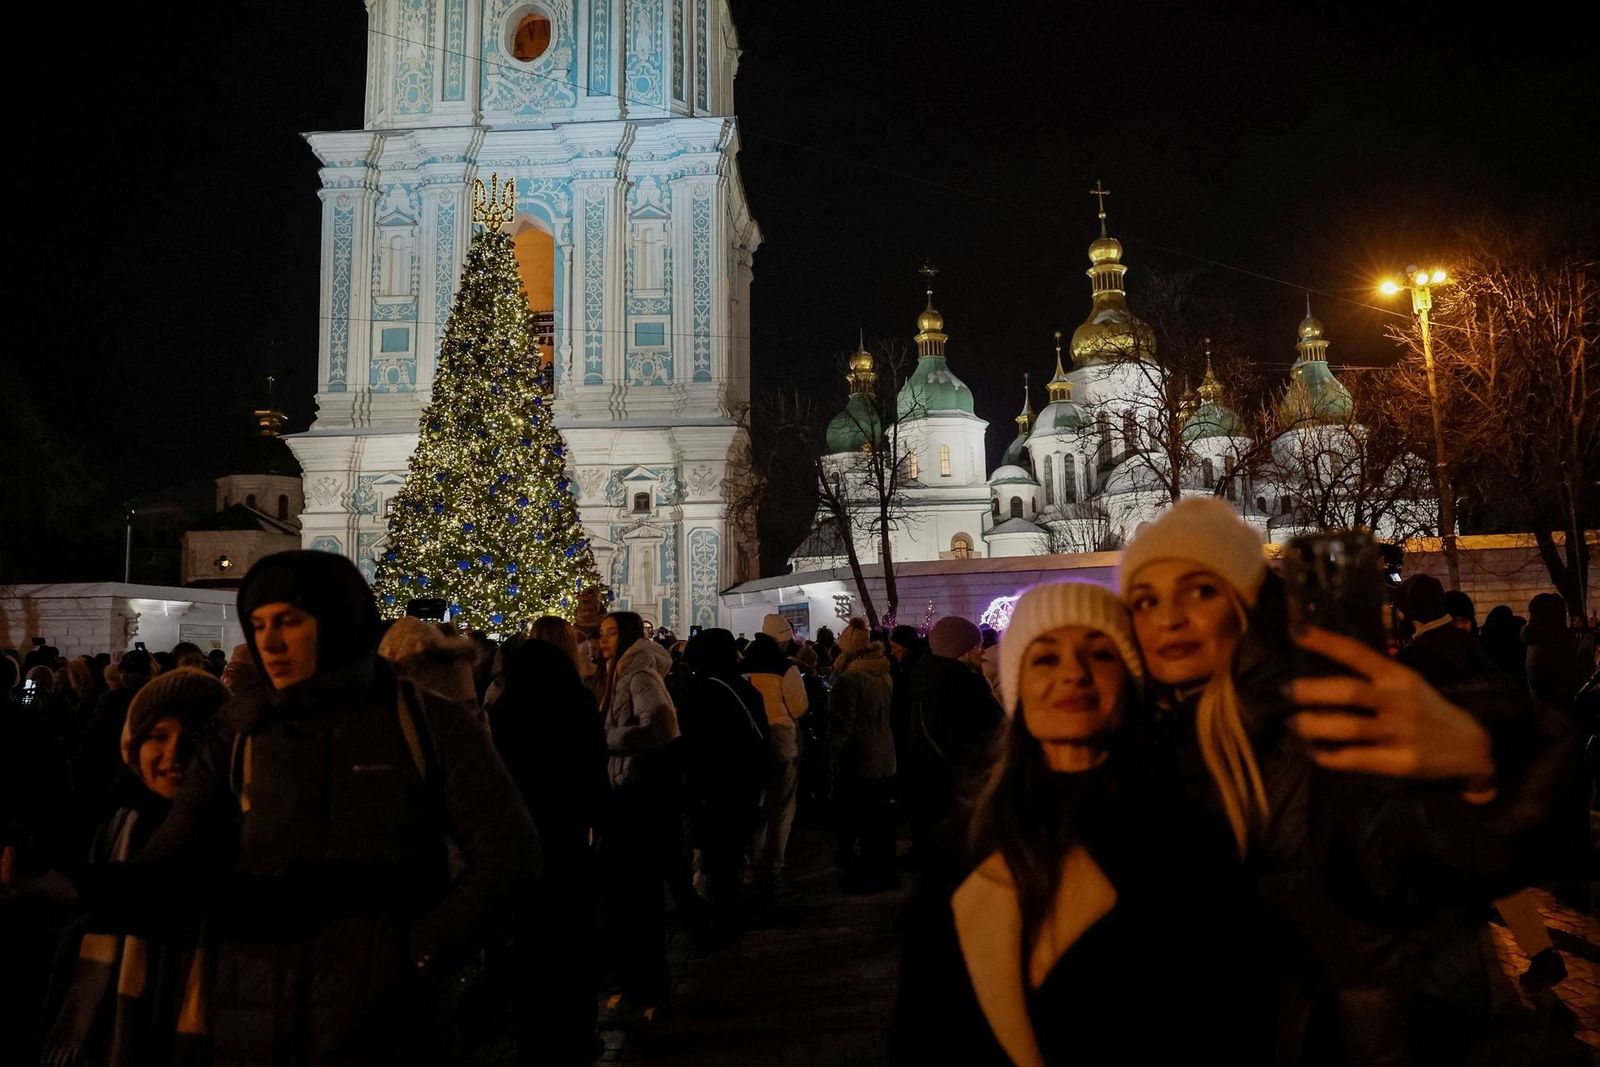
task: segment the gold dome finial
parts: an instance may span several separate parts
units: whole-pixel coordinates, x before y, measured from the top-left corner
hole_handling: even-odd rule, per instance
[[[927,305],[917,319],[918,333],[916,339],[919,345],[919,355],[942,354],[942,343],[947,339],[943,333],[944,321],[942,315],[932,306],[933,280],[940,270],[928,259],[917,271],[926,278]],[[926,342],[939,342],[939,351],[935,354],[931,349],[924,351],[921,346]]]
[[[1205,373],[1201,383],[1196,392],[1202,402],[1216,404],[1223,399],[1223,388],[1214,373],[1212,365],[1211,338],[1204,338],[1205,360]]]
[[[496,231],[512,220],[515,214],[515,180],[508,177],[505,181],[502,192],[497,173],[492,173],[487,190],[481,179],[474,179],[472,196],[474,221]]]
[[[1015,420],[1022,432],[1026,433],[1031,427],[1034,414],[1031,404],[1031,376],[1025,371],[1024,378],[1024,403],[1021,411]]]
[[[1072,384],[1064,369],[1061,346],[1062,334],[1060,330],[1056,330],[1054,334],[1055,346],[1055,374],[1047,385],[1047,392],[1050,403],[1072,400]]]
[[[1096,187],[1090,191],[1090,195],[1097,198],[1098,206],[1098,218],[1100,222],[1100,234],[1102,238],[1108,236],[1106,222],[1107,216],[1104,203],[1105,197],[1111,195],[1109,190],[1105,190],[1101,181],[1097,179]]]
[[[287,415],[277,406],[275,394],[275,376],[270,375],[265,379],[266,385],[265,405],[254,410],[253,414],[258,424],[260,436],[280,436],[287,421]]]

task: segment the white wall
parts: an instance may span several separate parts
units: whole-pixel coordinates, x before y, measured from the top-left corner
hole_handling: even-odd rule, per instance
[[[0,647],[30,649],[34,635],[43,637],[65,656],[125,651],[141,640],[150,651],[166,651],[181,640],[192,640],[208,651],[212,646],[230,650],[244,639],[235,613],[235,591],[135,585],[120,583],[63,583],[58,584],[9,587],[0,594]]]

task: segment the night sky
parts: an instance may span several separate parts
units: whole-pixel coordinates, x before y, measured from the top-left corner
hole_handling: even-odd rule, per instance
[[[744,54],[737,83],[744,183],[766,240],[755,261],[753,344],[756,393],[814,381],[845,395],[835,370],[857,336],[909,338],[922,303],[917,265],[933,259],[953,370],[973,387],[993,455],[1011,439],[1023,370],[1048,377],[1052,330],[1072,331],[1088,311],[1085,246],[1095,232],[1091,185],[1106,182],[1112,232],[1125,242],[1130,304],[1138,311],[1141,271],[1198,268],[1249,325],[1264,372],[1286,370],[1307,288],[1330,335],[1334,363],[1380,364],[1392,358],[1371,290],[1381,272],[1446,255],[1455,221],[1485,211],[1513,220],[1550,216],[1585,241],[1597,232],[1600,95],[1591,49],[1600,27],[1593,13],[1518,18],[1503,8],[1453,21],[1449,5],[1421,6],[1086,4],[734,0]],[[42,119],[20,149],[44,162],[37,196],[11,200],[36,265],[22,270],[18,325],[42,327],[38,342],[12,343],[6,382],[30,401],[55,439],[79,451],[111,513],[122,499],[160,496],[219,476],[267,374],[276,374],[293,430],[309,425],[316,364],[319,224],[317,165],[300,132],[354,127],[361,121],[367,21],[359,0],[245,1],[196,20],[165,4],[118,22],[114,78],[75,83],[80,95],[101,84],[111,95]]]

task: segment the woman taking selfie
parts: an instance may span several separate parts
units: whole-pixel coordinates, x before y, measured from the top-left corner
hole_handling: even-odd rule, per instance
[[[1280,1058],[1293,1062],[1450,1063],[1470,1040],[1484,973],[1474,934],[1492,894],[1517,885],[1528,830],[1540,821],[1527,756],[1536,745],[1516,733],[1518,699],[1491,679],[1475,679],[1468,708],[1455,704],[1419,674],[1354,639],[1314,628],[1289,641],[1282,583],[1268,573],[1259,537],[1220,499],[1191,499],[1178,504],[1142,531],[1125,552],[1119,578],[1150,678],[1139,759],[1148,766],[1166,766],[1173,781],[1228,828],[1270,928],[1282,932],[1287,954],[1278,961],[1291,991],[1280,1005]],[[1323,656],[1324,668],[1305,668],[1303,651]]]
[[[964,860],[953,870],[928,869],[913,896],[891,1052],[895,1063],[1159,1063],[1227,1051],[1229,1063],[1259,1063],[1250,1046],[1264,1027],[1248,1015],[1259,1000],[1231,980],[1238,923],[1207,908],[1219,879],[1192,868],[1185,817],[1135,776],[1122,743],[1138,704],[1142,669],[1126,610],[1108,590],[1075,583],[1037,587],[1020,598],[1001,645],[1001,681],[1008,721],[969,823]],[[1160,994],[1148,986],[1159,975]]]

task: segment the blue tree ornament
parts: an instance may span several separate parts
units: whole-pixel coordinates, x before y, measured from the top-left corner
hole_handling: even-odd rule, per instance
[[[490,616],[490,622],[494,624],[501,624],[504,620],[504,614],[496,612]]]
[[[427,575],[422,575],[418,577],[418,584],[422,587],[429,587],[430,581]]]
[[[520,440],[523,447],[531,447],[532,443],[532,437],[524,437]]]
[[[462,523],[462,528],[463,532],[470,533],[475,530],[475,523],[469,521]]]
[[[518,573],[518,564],[515,562],[509,562],[506,566],[506,570],[508,574],[514,574]]]
[[[529,502],[529,498],[525,495],[519,495],[516,499],[517,506],[526,506]]]
[[[485,553],[479,556],[478,560],[485,565],[492,565],[493,559],[490,554]]]
[[[387,550],[384,555],[384,560],[387,562],[395,562],[396,558],[396,553],[392,550]]]
[[[516,525],[519,521],[519,516],[513,513],[507,516],[506,522],[510,525]]]
[[[385,594],[384,600],[386,605],[392,605],[396,602],[396,598],[394,594]]]
[[[445,472],[441,471],[436,473],[434,477],[436,482],[442,484],[447,480],[447,476]]]
[[[458,569],[464,572],[470,570],[470,562],[466,560],[460,560],[457,564]]]
[[[433,505],[432,511],[435,515],[439,515],[443,514],[445,507],[442,501],[436,501]]]

